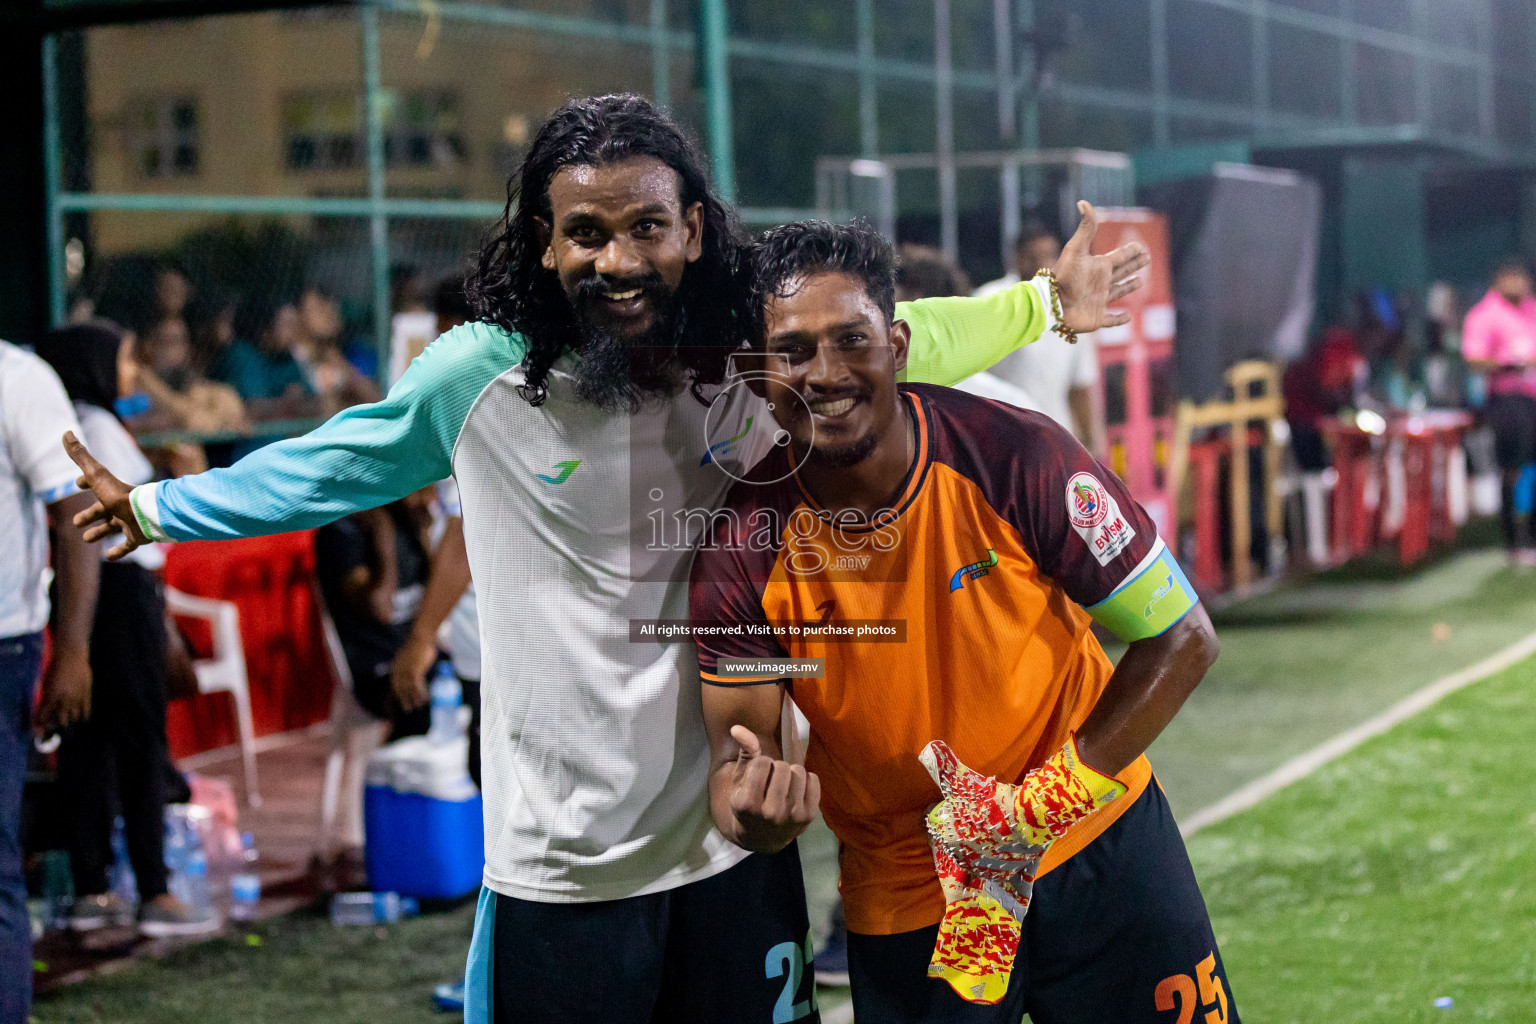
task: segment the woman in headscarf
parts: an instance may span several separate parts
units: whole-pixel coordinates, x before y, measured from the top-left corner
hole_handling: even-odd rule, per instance
[[[151,544],[118,562],[103,561],[97,614],[89,647],[93,674],[92,717],[63,731],[59,755],[59,781],[68,806],[70,857],[76,895],[69,926],[77,932],[134,921],[134,907],[108,888],[115,794],[122,813],[127,849],[138,887],[138,930],[150,936],[199,934],[217,929],[219,922],[209,908],[192,907],[168,892],[164,848],[164,808],[166,801],[166,632],[164,595],[157,572],[164,564],[164,554]],[[124,479],[143,484],[153,478],[152,468],[113,410],[117,400],[134,391],[133,335],[110,321],[97,319],[51,331],[37,346],[37,354],[54,368],[73,401],[85,442],[101,462]]]

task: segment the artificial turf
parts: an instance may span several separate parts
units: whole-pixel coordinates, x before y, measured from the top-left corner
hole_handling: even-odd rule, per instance
[[[1456,694],[1252,809],[1193,836],[1188,843],[1243,1019],[1264,1024],[1414,1024],[1479,1020],[1536,1021],[1536,819],[1530,782],[1536,771],[1536,658]],[[1434,1004],[1445,996],[1454,1002],[1444,1010]]]

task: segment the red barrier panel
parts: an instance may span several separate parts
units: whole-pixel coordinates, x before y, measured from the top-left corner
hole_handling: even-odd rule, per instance
[[[323,721],[329,714],[332,680],[319,627],[313,587],[313,531],[306,531],[265,537],[213,542],[185,542],[169,546],[165,577],[168,585],[189,594],[232,601],[238,606],[249,681],[254,727],[257,736],[292,730]],[[209,694],[170,703],[167,716],[167,732],[172,755],[179,757],[237,742],[232,701],[226,694]],[[209,654],[207,631],[194,622],[183,620],[196,657]]]

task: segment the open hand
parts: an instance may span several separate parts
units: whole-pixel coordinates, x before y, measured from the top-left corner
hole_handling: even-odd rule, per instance
[[[1062,323],[1072,331],[1083,333],[1127,323],[1131,316],[1126,312],[1110,313],[1108,307],[1140,287],[1143,280],[1136,275],[1150,263],[1150,255],[1145,245],[1135,241],[1104,255],[1093,255],[1091,251],[1098,227],[1098,217],[1093,205],[1079,200],[1078,207],[1082,220],[1052,269],[1062,308]]]
[[[77,483],[80,488],[91,491],[96,499],[95,503],[74,517],[74,525],[85,530],[83,540],[93,543],[115,534],[121,534],[123,540],[105,553],[109,560],[121,559],[137,547],[150,542],[139,526],[129,498],[132,488],[117,478],[97,461],[71,431],[62,437],[66,452],[82,471]]]
[[[819,809],[820,785],[818,777],[800,765],[777,760],[763,753],[758,737],[744,725],[734,725],[730,735],[742,748],[735,765],[730,801],[738,826],[735,842],[744,848],[755,852],[770,853],[783,849],[807,828]]]

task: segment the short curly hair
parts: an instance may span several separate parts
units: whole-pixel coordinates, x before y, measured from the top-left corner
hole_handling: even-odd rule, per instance
[[[814,273],[844,273],[861,280],[869,297],[889,321],[894,319],[897,257],[893,245],[868,223],[862,220],[849,224],[834,224],[823,221],[800,221],[773,228],[760,235],[749,248],[749,305],[753,344],[761,347],[765,338],[765,308],[769,298],[792,295],[797,282]]]

